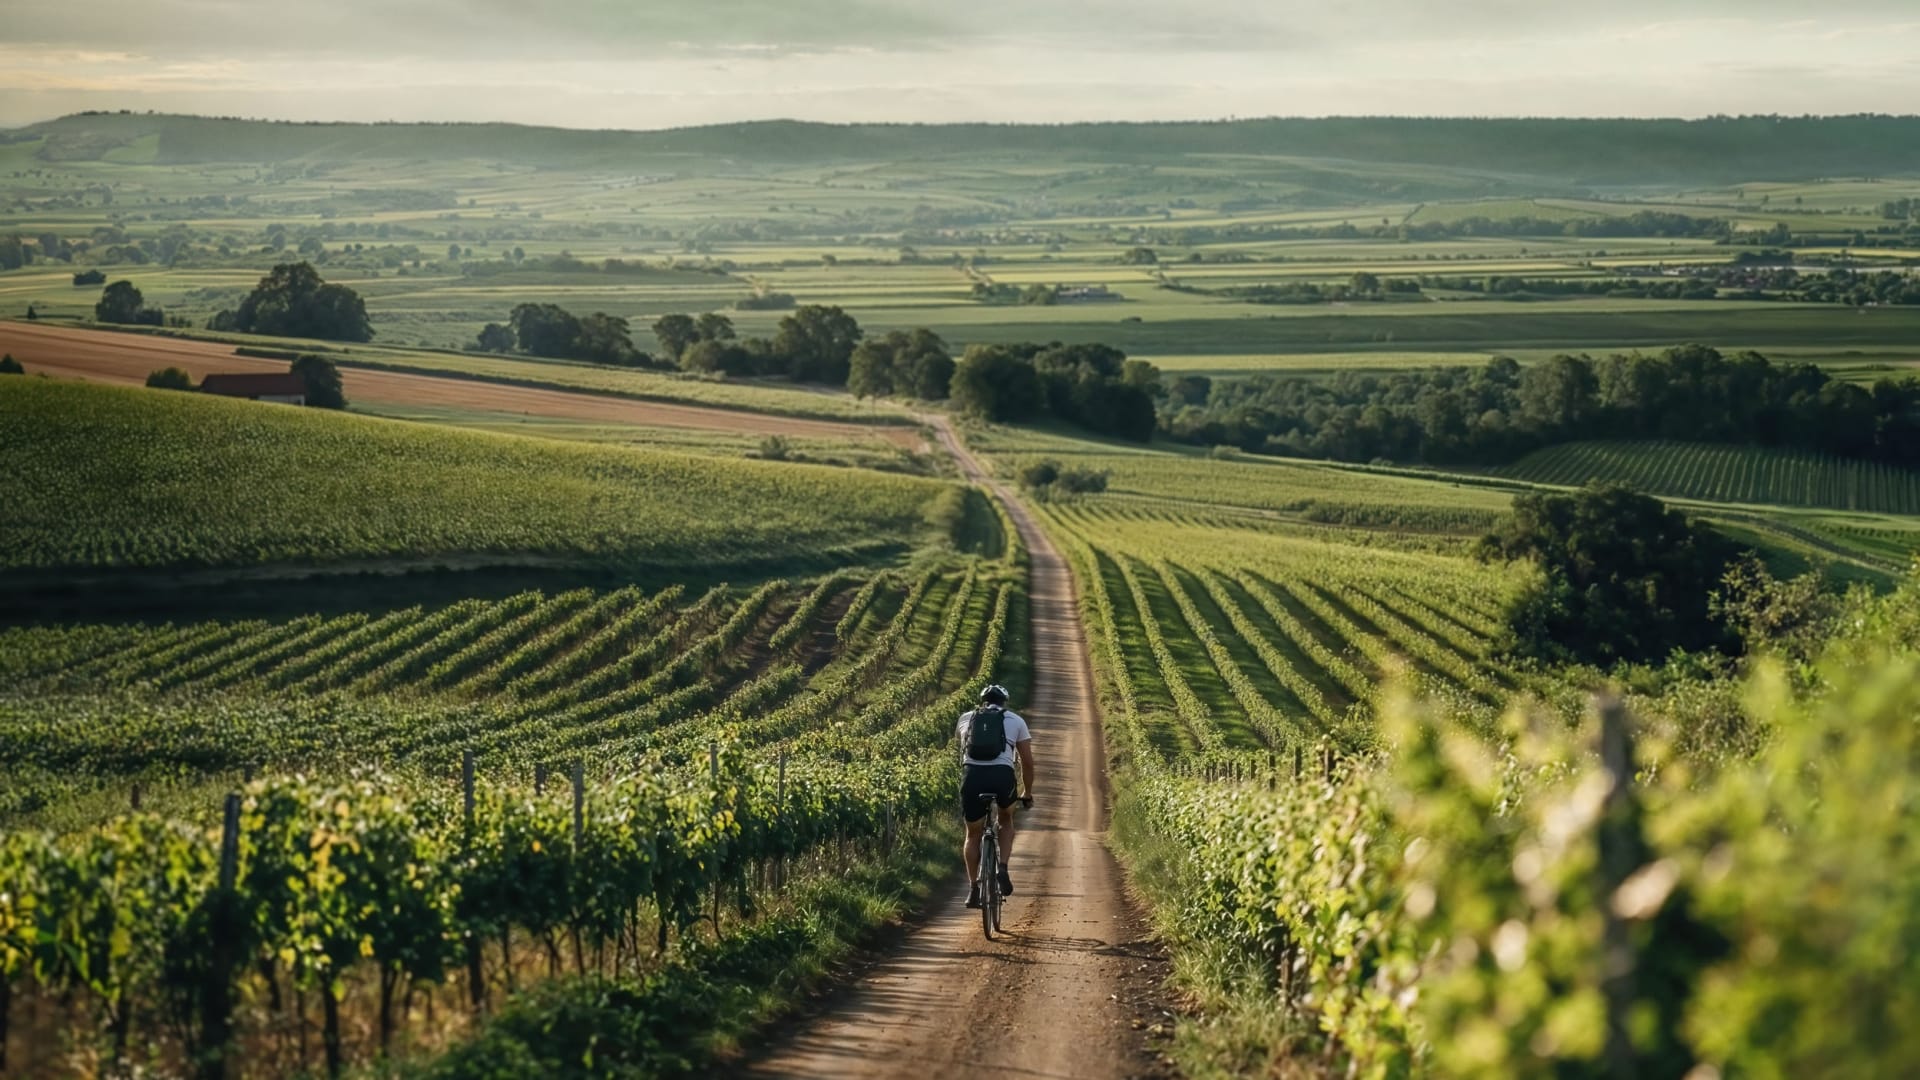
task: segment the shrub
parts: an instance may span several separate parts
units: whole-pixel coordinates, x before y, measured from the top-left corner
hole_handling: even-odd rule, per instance
[[[194,390],[194,383],[190,374],[181,368],[171,366],[150,373],[146,380],[145,385],[150,388],[189,391]]]

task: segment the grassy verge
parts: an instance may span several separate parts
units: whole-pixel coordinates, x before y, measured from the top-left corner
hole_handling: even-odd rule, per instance
[[[834,969],[879,928],[920,905],[952,868],[953,829],[925,821],[905,831],[892,856],[857,865],[844,874],[824,874],[799,886],[780,908],[716,942],[695,944],[643,977],[559,980],[528,992],[487,1023],[473,1037],[431,1060],[374,1074],[425,1080],[536,1076],[634,1078],[708,1075],[718,1063],[739,1056],[745,1037],[789,1013],[832,976]]]
[[[1196,865],[1189,850],[1150,828],[1125,779],[1117,777],[1109,840],[1136,891],[1147,901],[1156,930],[1167,945],[1173,962],[1169,985],[1185,1006],[1167,1053],[1188,1080],[1219,1080],[1250,1076],[1316,1076],[1318,1034],[1299,1014],[1280,1005],[1275,973],[1215,945],[1179,920],[1180,898],[1207,888],[1206,868]]]

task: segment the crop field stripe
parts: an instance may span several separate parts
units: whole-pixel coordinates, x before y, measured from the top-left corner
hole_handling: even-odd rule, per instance
[[[213,673],[200,681],[200,685],[209,688],[225,688],[249,681],[294,657],[302,655],[309,649],[351,631],[369,621],[364,613],[353,612],[327,619],[260,652],[239,658],[220,671]]]
[[[1215,719],[1224,730],[1224,743],[1228,749],[1278,749],[1298,741],[1297,721],[1290,721],[1257,686],[1219,636],[1194,597],[1190,596],[1171,564],[1160,562],[1154,566],[1156,576],[1180,613],[1189,634],[1199,641],[1212,663],[1216,673],[1240,707],[1247,730],[1216,711]],[[1290,695],[1286,695],[1286,701],[1297,708],[1296,716],[1306,708]]]
[[[1224,736],[1209,707],[1193,690],[1176,655],[1164,635],[1150,599],[1132,559],[1122,554],[1114,557],[1123,580],[1132,595],[1149,651],[1159,671],[1161,679],[1173,701],[1174,711],[1187,732],[1203,752],[1216,752],[1225,748]]]
[[[518,677],[541,669],[572,646],[604,625],[618,612],[630,606],[643,595],[637,588],[629,587],[596,595],[589,594],[589,602],[554,623],[538,627],[533,635],[490,664],[468,676],[458,687],[458,691],[474,696],[492,695]]]
[[[429,668],[423,681],[426,686],[472,695],[498,658],[528,641],[557,620],[566,620],[591,603],[593,594],[591,589],[578,589],[541,600],[531,609],[488,632],[455,654],[444,659]]]
[[[774,652],[784,652],[802,640],[819,609],[859,576],[851,571],[842,570],[822,579],[801,602],[785,625],[780,628],[767,643]]]
[[[108,677],[123,682],[149,681],[208,655],[224,650],[233,643],[247,639],[269,628],[270,624],[256,619],[223,624],[211,633],[198,635],[148,656],[137,664],[117,666]]]
[[[537,698],[524,700],[518,711],[522,713],[544,712],[573,707],[582,702],[613,693],[651,675],[656,662],[695,635],[703,635],[724,607],[728,589],[725,584],[714,586],[693,603],[677,611],[647,639],[630,647],[580,679],[554,687]]]
[[[355,684],[367,675],[441,633],[449,627],[473,617],[487,607],[487,601],[468,599],[459,601],[422,618],[399,623],[389,633],[368,639],[365,651],[343,653],[335,660],[300,681],[299,685],[305,689],[333,689]]]
[[[685,586],[676,583],[647,598],[636,589],[622,589],[614,594],[625,609],[607,620],[600,628],[569,651],[542,667],[514,678],[505,687],[505,692],[514,698],[527,699],[573,681],[611,662],[624,650],[631,648],[635,640],[654,626],[661,615],[681,598]]]
[[[1595,479],[1623,482],[1656,495],[1712,502],[1799,506],[1909,515],[1920,514],[1920,470],[1899,468],[1885,463],[1845,459],[1821,452],[1654,440],[1631,442],[1592,442],[1565,444],[1538,451],[1518,463],[1495,470],[1496,475],[1525,481],[1575,487]]]
[[[1198,745],[1195,736],[1177,710],[1175,699],[1151,647],[1145,626],[1147,618],[1119,560],[1088,543],[1087,550],[1105,591],[1114,598],[1113,607],[1116,634],[1113,646],[1133,688],[1141,737],[1160,759],[1172,761],[1185,756]]]
[[[224,633],[227,628],[220,623],[179,626],[167,625],[143,632],[129,649],[102,653],[86,664],[76,674],[86,678],[102,678],[115,671],[135,671],[145,664],[148,658],[186,643]]]
[[[203,655],[190,663],[176,665],[170,669],[152,673],[148,677],[156,686],[164,689],[191,684],[200,678],[249,656],[263,652],[290,638],[303,633],[320,622],[320,617],[310,615],[279,623],[266,625],[255,632],[232,641],[225,646]]]
[[[1513,681],[1502,673],[1482,664],[1479,655],[1471,650],[1471,639],[1464,645],[1439,632],[1430,613],[1401,610],[1380,600],[1371,592],[1354,583],[1348,583],[1337,593],[1351,607],[1386,632],[1387,636],[1409,654],[1425,661],[1438,672],[1492,704],[1505,702]]]
[[[1272,678],[1287,690],[1294,700],[1300,703],[1309,721],[1292,724],[1293,741],[1302,742],[1311,737],[1315,730],[1326,731],[1339,722],[1342,710],[1336,707],[1313,681],[1294,663],[1290,661],[1247,615],[1219,577],[1207,570],[1195,573],[1236,634],[1259,658]]]
[[[453,623],[404,654],[398,656],[363,676],[352,688],[363,693],[411,683],[429,670],[444,657],[457,653],[467,645],[540,602],[542,595],[536,591],[528,591],[497,601],[485,604],[466,618]]]
[[[1310,656],[1345,688],[1355,701],[1371,701],[1379,670],[1374,663],[1374,654],[1343,633],[1341,627],[1329,625],[1313,606],[1302,602],[1278,581],[1244,571],[1234,571],[1231,576],[1263,607],[1267,614],[1306,655]],[[1369,661],[1370,670],[1364,671],[1346,659],[1344,654],[1350,648]],[[1344,629],[1357,632],[1357,628],[1350,625]]]
[[[329,641],[281,665],[265,675],[262,681],[268,685],[284,688],[313,689],[309,684],[313,677],[372,643],[383,640],[401,629],[418,621],[422,615],[422,608],[416,606],[389,612]]]

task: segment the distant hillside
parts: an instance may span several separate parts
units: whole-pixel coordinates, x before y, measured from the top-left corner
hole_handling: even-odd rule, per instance
[[[552,167],[642,167],[697,157],[764,164],[945,158],[1029,153],[1137,163],[1179,155],[1267,155],[1434,167],[1604,185],[1672,185],[1920,173],[1920,116],[1650,120],[1345,118],[1049,125],[831,125],[782,120],[657,131],[595,131],[496,124],[391,124],[291,123],[163,115],[76,114],[18,130],[11,140],[42,138],[39,155],[50,160],[93,159],[144,138],[157,137],[155,162],[167,163],[476,158]]]

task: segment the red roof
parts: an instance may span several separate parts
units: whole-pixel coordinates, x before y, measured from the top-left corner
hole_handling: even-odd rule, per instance
[[[273,397],[304,397],[308,390],[303,376],[290,373],[252,373],[218,374],[205,375],[200,387],[202,392],[225,396],[248,398]]]

